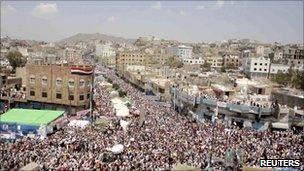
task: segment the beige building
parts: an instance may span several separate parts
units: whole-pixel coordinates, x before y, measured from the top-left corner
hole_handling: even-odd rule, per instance
[[[94,70],[92,66],[73,66],[65,64],[56,65],[54,64],[30,64],[30,63],[25,66],[26,70],[26,77],[27,99],[29,101],[33,101],[37,102],[55,104],[67,106],[72,106],[78,108],[88,108],[89,106],[91,89],[90,87],[92,83],[93,79],[93,74],[89,72]],[[87,71],[86,75],[80,75],[84,73],[81,73],[76,71]],[[75,74],[71,72],[75,70]],[[72,67],[77,69],[76,70],[72,69]]]
[[[141,52],[135,51],[137,52],[122,52],[117,54],[116,59],[116,69],[117,69],[119,73],[123,73],[126,70],[127,66],[142,66],[147,67],[151,65],[151,58],[148,54]]]
[[[208,57],[206,61],[206,62],[210,64],[212,68],[221,68],[223,65],[223,58],[221,57]]]
[[[241,67],[241,61],[240,61],[238,56],[236,55],[225,55],[223,58],[223,66],[227,68],[231,68],[230,67],[237,69],[240,65]]]

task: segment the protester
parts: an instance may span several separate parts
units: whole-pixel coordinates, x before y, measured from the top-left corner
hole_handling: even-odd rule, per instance
[[[289,131],[273,131],[257,132],[253,130],[241,129],[234,125],[228,126],[219,119],[215,125],[210,122],[198,123],[192,118],[180,115],[175,111],[170,106],[145,97],[144,93],[139,91],[115,75],[114,71],[102,68],[108,78],[119,85],[132,99],[134,109],[144,115],[145,120],[142,125],[139,124],[141,117],[134,117],[129,119],[131,123],[127,131],[124,131],[119,124],[119,119],[115,115],[115,111],[111,104],[110,93],[105,86],[98,84],[95,85],[95,97],[94,118],[105,117],[110,118],[111,122],[102,130],[98,129],[94,124],[84,129],[71,129],[66,126],[44,140],[26,138],[20,139],[12,143],[8,143],[1,141],[0,146],[1,150],[0,157],[0,170],[8,170],[21,167],[31,162],[37,162],[42,170],[160,170],[171,169],[173,165],[178,163],[190,165],[199,168],[204,168],[208,165],[210,157],[217,157],[224,160],[228,149],[243,149],[243,164],[250,166],[259,166],[259,159],[266,157],[273,159],[299,159],[304,162],[303,154],[304,144],[300,136]],[[108,149],[117,144],[124,144],[124,151],[120,154],[113,154]],[[224,169],[225,163],[212,161],[210,167],[216,168],[220,170]]]

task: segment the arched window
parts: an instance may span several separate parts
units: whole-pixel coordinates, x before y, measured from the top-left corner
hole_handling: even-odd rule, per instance
[[[85,81],[82,79],[80,79],[79,83],[79,87],[84,87],[85,85]]]
[[[69,87],[74,87],[75,83],[74,79],[69,79],[68,84]]]
[[[62,84],[62,79],[58,77],[56,79],[56,86],[61,86]]]
[[[30,84],[35,84],[35,77],[36,76],[32,75],[30,77]]]
[[[45,77],[42,77],[42,85],[47,85],[47,77],[43,76]]]

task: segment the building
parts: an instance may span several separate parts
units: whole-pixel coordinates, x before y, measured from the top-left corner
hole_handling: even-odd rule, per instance
[[[182,59],[187,59],[192,58],[192,54],[193,48],[189,46],[181,45],[177,46],[169,47],[169,53],[175,56],[177,56]]]
[[[0,118],[0,128],[1,132],[12,131],[10,132],[20,133],[20,132],[24,135],[28,134],[29,133],[35,134],[42,135],[38,128],[40,128],[44,127],[45,130],[44,135],[45,137],[47,133],[52,133],[53,131],[53,127],[57,125],[52,124],[58,120],[62,119],[65,114],[66,114],[65,111],[47,110],[43,110],[23,109],[12,109],[7,112],[1,115]]]
[[[210,64],[212,68],[221,68],[223,65],[223,58],[221,57],[208,57],[206,61],[206,62]]]
[[[287,60],[289,65],[293,65],[295,67],[303,70],[304,60],[304,46],[300,46],[302,47],[285,47],[283,51],[283,58]]]
[[[182,60],[183,64],[190,65],[200,65],[204,64],[204,60],[201,58],[197,58],[199,59],[184,59]]]
[[[124,51],[126,52],[121,52],[117,54],[116,59],[116,68],[121,75],[124,72],[128,66],[142,66],[147,67],[151,65],[151,57],[147,54],[142,52],[136,51],[131,51],[133,52]]]
[[[263,57],[259,57],[257,58],[246,58],[245,63],[244,70],[246,75],[250,78],[263,77],[267,77],[268,75],[269,70],[270,60],[271,59]]]
[[[84,109],[89,107],[90,97],[91,91],[91,87],[93,80],[93,66],[81,66],[62,64],[59,65],[42,63],[36,64],[29,63],[25,65],[26,71],[26,77],[27,99],[28,101],[37,102],[37,106],[45,105],[47,109],[53,105],[57,106],[61,106],[64,108],[70,107],[76,110]]]
[[[274,75],[280,72],[285,73],[287,73],[290,67],[291,66],[280,64],[271,64],[270,69],[270,74],[273,75]]]
[[[235,69],[239,67],[240,65],[241,67],[241,60],[239,60],[239,56],[235,55],[224,55],[223,58],[223,66],[227,68],[235,68]]]
[[[111,44],[98,44],[96,45],[95,54],[99,57],[110,57],[115,56],[115,51],[113,47],[111,47]]]

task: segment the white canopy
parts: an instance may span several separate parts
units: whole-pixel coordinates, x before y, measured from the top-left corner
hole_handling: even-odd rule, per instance
[[[123,130],[126,131],[130,123],[129,122],[124,120],[120,120],[120,124]]]
[[[123,152],[124,148],[125,147],[121,144],[116,144],[118,145],[114,145],[111,149],[110,151],[112,151],[112,153],[117,154],[119,154]]]
[[[276,122],[277,123],[272,123],[272,127],[274,128],[281,129],[289,129],[289,124],[288,123],[284,123]]]
[[[68,126],[73,127],[79,127],[83,129],[84,128],[88,125],[90,124],[90,122],[85,120],[74,120],[70,121],[70,123],[68,125]]]

